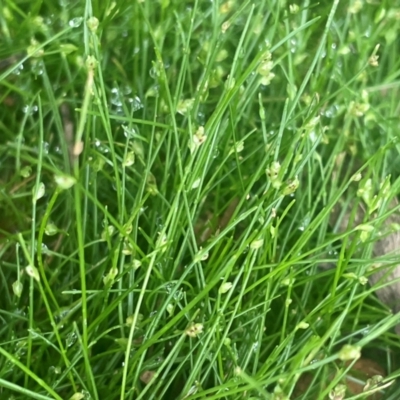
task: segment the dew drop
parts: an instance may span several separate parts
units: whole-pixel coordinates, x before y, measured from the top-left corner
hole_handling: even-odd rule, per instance
[[[148,97],[157,97],[159,94],[159,85],[152,85],[147,91],[145,95],[146,99]]]
[[[60,312],[55,315],[54,318],[56,323],[59,323],[66,318],[69,313],[69,309],[62,309],[64,310],[60,310]],[[62,325],[61,327],[63,327]]]
[[[118,107],[122,106],[121,95],[119,89],[114,87],[114,88],[111,89],[111,99],[110,99],[112,104]]]
[[[303,232],[308,226],[309,225],[311,220],[311,216],[310,213],[307,213],[303,218],[301,221],[299,226],[298,229]]]
[[[14,366],[14,364],[12,360],[8,359],[7,360],[5,363],[6,370],[8,371],[8,372],[13,370]]]
[[[41,250],[42,254],[46,255],[50,254],[50,252],[46,244],[42,243],[41,248]]]
[[[134,139],[137,134],[136,129],[133,127],[129,127],[125,125],[122,125],[123,130],[124,132],[124,136],[129,139]]]
[[[105,154],[109,153],[109,148],[101,144],[98,148],[98,149],[101,153]]]
[[[57,374],[57,375],[61,373],[61,368],[57,366],[58,367],[54,366],[50,366],[48,369],[48,372],[51,374]]]
[[[296,53],[295,52],[297,48],[297,40],[295,39],[291,39],[290,42],[290,50],[292,53]]]
[[[370,332],[370,327],[368,324],[361,332],[363,336],[367,336]]]
[[[43,64],[42,62],[37,62],[32,66],[31,71],[36,77],[42,75],[44,71]]]
[[[78,17],[71,19],[68,23],[70,27],[75,28],[79,27],[82,23],[83,19],[82,17]]]
[[[54,21],[54,14],[52,14],[49,16],[44,18],[44,20],[43,20],[45,25],[49,26],[53,25]]]
[[[32,115],[38,111],[38,106],[36,105],[31,105],[33,106],[28,105],[24,105],[22,110],[24,114]]]
[[[139,97],[138,96],[134,96],[136,97],[130,98],[128,100],[131,105],[131,108],[133,112],[134,112],[144,107]]]
[[[329,250],[328,253],[329,256],[337,256],[338,254],[339,253],[335,250]]]
[[[198,112],[197,117],[197,123],[202,126],[204,126],[206,121],[205,120],[205,114],[202,112]]]
[[[158,68],[152,67],[149,72],[151,78],[156,79],[159,77],[159,73],[157,69]]]
[[[163,226],[164,228],[163,222],[163,218],[161,216],[157,216],[156,221],[156,225],[159,230],[162,230]]]
[[[220,153],[218,149],[214,149],[216,150],[213,152],[213,158],[217,158],[218,157]]]
[[[328,118],[332,118],[336,115],[339,108],[337,105],[332,105],[325,110],[324,115],[324,116]]]
[[[132,88],[128,85],[124,85],[122,89],[122,93],[125,95],[128,95],[132,93]]]
[[[181,289],[176,291],[175,291],[173,295],[174,300],[179,301],[183,299],[183,293]]]
[[[44,141],[42,144],[44,154],[47,154],[45,155],[49,154],[49,147],[50,147],[49,143]]]
[[[84,389],[80,391],[82,392],[76,392],[75,394],[72,398],[74,398],[74,396],[76,396],[77,400],[79,397],[79,400],[91,400],[92,398],[90,394],[87,390]],[[76,395],[80,395],[78,396]]]
[[[66,338],[66,346],[69,347],[73,346],[75,343],[77,339],[77,336],[75,332],[72,332],[68,334]]]
[[[13,74],[16,75],[20,75],[22,70],[24,69],[24,68],[23,64],[20,64],[15,70],[14,68]]]

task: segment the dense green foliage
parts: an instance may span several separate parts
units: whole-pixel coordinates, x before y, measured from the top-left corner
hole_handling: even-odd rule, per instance
[[[399,59],[400,5],[398,1],[306,1],[291,4],[285,0],[231,1],[207,0],[127,0],[106,1],[0,0],[0,277],[0,399],[186,399],[303,399],[344,398],[340,391],[350,368],[347,359],[372,360],[386,370],[385,383],[394,381],[399,367],[399,341],[393,329],[399,319],[375,295],[366,278],[377,261],[371,253],[391,200],[399,191]],[[330,213],[348,201],[351,208],[360,196],[379,216],[367,215],[361,228],[337,233]],[[400,391],[394,383],[385,390],[384,399],[398,399]],[[387,253],[378,260],[395,267],[396,257]],[[336,269],[320,270],[320,264],[338,265]]]

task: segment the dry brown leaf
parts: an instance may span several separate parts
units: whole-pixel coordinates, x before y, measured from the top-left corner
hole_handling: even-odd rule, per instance
[[[140,379],[143,383],[148,384],[153,378],[155,374],[155,371],[145,371],[140,375]]]

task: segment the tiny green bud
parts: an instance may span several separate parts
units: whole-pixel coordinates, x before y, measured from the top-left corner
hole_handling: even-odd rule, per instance
[[[110,237],[114,234],[115,230],[114,226],[110,225],[108,225],[103,231],[101,234],[101,240],[103,241],[107,241],[108,238],[112,238]]]
[[[98,62],[94,56],[89,55],[86,59],[85,63],[86,67],[90,70],[92,70],[96,69]]]
[[[250,248],[254,250],[258,249],[262,247],[264,243],[264,240],[262,239],[257,239],[259,240],[255,240],[250,244]]]
[[[193,98],[188,99],[180,100],[177,106],[176,110],[179,114],[183,115],[187,115],[191,110],[193,107],[195,99]]]
[[[234,146],[230,149],[229,154],[229,155],[235,153],[240,153],[244,148],[244,142],[242,141],[237,141]]]
[[[368,379],[366,383],[366,384],[363,389],[363,392],[370,390],[380,385],[383,381],[383,376],[379,375],[375,375]]]
[[[27,274],[38,282],[40,281],[40,277],[38,269],[35,266],[29,265],[25,268],[25,270]]]
[[[297,189],[299,185],[299,181],[297,177],[293,178],[295,179],[288,180],[282,192],[283,195],[288,195],[294,193]]]
[[[359,277],[359,283],[364,286],[365,285],[368,283],[368,279],[364,276],[360,276],[362,277]]]
[[[346,390],[346,385],[342,384],[339,384],[334,387],[334,388],[329,394],[329,399],[332,400],[342,400],[345,398]]]
[[[78,46],[77,48],[75,45],[68,43],[64,44],[60,44],[59,49],[60,47],[60,51],[64,54],[67,55],[77,50],[78,50]]]
[[[197,336],[203,332],[204,327],[202,323],[197,323],[189,326],[185,331],[186,335],[193,338],[197,337]]]
[[[192,154],[204,143],[207,138],[205,134],[204,128],[203,126],[199,126],[199,127],[193,136],[189,139],[188,146],[190,150],[191,154]]]
[[[38,200],[44,196],[45,192],[45,186],[43,182],[40,182],[38,185],[33,188],[33,201],[34,203]]]
[[[123,163],[123,167],[127,167],[132,166],[135,162],[135,153],[132,151],[129,152],[128,151],[124,159]]]
[[[23,284],[18,280],[12,284],[12,288],[15,296],[17,296],[19,299],[21,296],[23,288]]]
[[[367,224],[360,224],[354,229],[362,231],[361,232],[360,236],[360,240],[364,243],[369,238],[371,233],[374,229],[375,228],[371,225]]]
[[[107,275],[103,278],[103,282],[105,286],[111,285],[114,281],[114,280],[118,273],[118,268],[116,267],[112,267]]]
[[[296,329],[307,329],[309,327],[309,323],[305,322],[306,321],[301,321],[296,327]]]
[[[353,175],[351,179],[353,181],[357,182],[361,180],[362,178],[362,174],[360,173],[356,173],[358,174]]]
[[[353,345],[345,344],[339,352],[338,356],[340,360],[345,361],[352,360],[356,360],[360,358],[361,356],[361,348],[362,347]]]
[[[166,308],[167,313],[168,311],[169,316],[172,316],[173,314],[174,308],[175,308],[173,304],[169,303]]]
[[[137,259],[133,259],[132,262],[132,267],[135,271],[136,270],[140,268],[142,264],[140,260]]]
[[[232,288],[233,284],[230,282],[226,282],[222,284],[219,289],[219,293],[222,294],[223,294],[227,292]]]
[[[156,179],[152,173],[150,172],[149,171],[147,178],[147,186],[146,188],[149,193],[154,196],[158,194],[158,191]]]
[[[201,182],[201,178],[197,178],[193,183],[191,189],[195,189],[199,187]]]
[[[70,188],[76,183],[76,179],[74,177],[66,175],[55,175],[54,179],[59,188],[63,190],[66,190]]]
[[[20,170],[20,175],[24,178],[28,178],[30,176],[32,172],[32,168],[30,166],[26,166]]]
[[[234,375],[236,376],[240,376],[242,373],[242,369],[238,366],[237,365],[234,369]]]
[[[372,225],[366,224],[362,224],[358,225],[355,229],[355,230],[359,230],[367,232],[371,232],[375,229],[374,228]]]
[[[133,248],[129,241],[125,240],[123,244],[122,254],[123,253],[125,255],[131,255],[133,252]]]
[[[57,234],[59,230],[58,230],[57,226],[53,223],[52,222],[48,222],[45,228],[45,234],[48,236],[53,236]]]
[[[81,400],[85,398],[85,395],[83,393],[77,392],[75,393],[71,396],[69,400]]]
[[[280,163],[274,160],[266,170],[267,177],[269,178],[273,187],[277,189],[281,186],[281,182],[279,179],[279,174],[281,167]]]
[[[94,33],[97,31],[99,24],[99,20],[95,17],[91,16],[87,21],[87,25],[90,31]]]
[[[292,286],[294,284],[295,280],[295,278],[291,277],[286,277],[288,278],[285,278],[281,281],[281,285],[284,286]]]
[[[94,171],[94,172],[98,172],[102,170],[104,166],[105,162],[105,161],[102,157],[98,156],[93,159],[91,159],[91,165]]]
[[[132,233],[133,226],[131,221],[129,221],[123,225],[122,229],[121,236],[125,237],[130,235],[131,231]]]
[[[358,277],[355,273],[351,272],[347,273],[344,273],[342,276],[347,279],[355,280],[359,278]]]

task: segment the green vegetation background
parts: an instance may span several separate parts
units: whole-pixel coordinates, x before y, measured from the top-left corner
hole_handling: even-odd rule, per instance
[[[303,399],[344,398],[342,383],[347,387],[347,398],[356,398],[345,377],[351,374],[345,360],[371,360],[384,369],[385,399],[397,399],[399,340],[392,330],[398,319],[376,297],[366,278],[377,261],[372,255],[373,243],[379,237],[382,220],[367,216],[358,234],[336,233],[330,212],[358,199],[357,189],[364,189],[363,201],[379,200],[378,215],[388,214],[388,200],[399,192],[399,57],[400,3],[396,1],[337,1],[313,2],[209,0],[24,1],[0,0],[0,228],[1,289],[0,298],[0,397],[6,399]],[[387,254],[378,260],[396,267],[396,257]],[[317,267],[329,262],[338,268],[324,271]],[[364,368],[360,381],[370,377]]]

